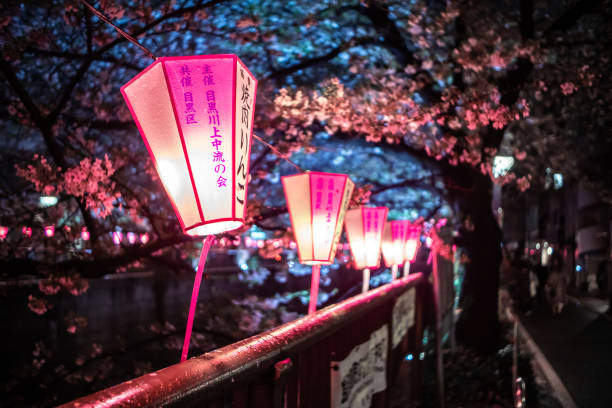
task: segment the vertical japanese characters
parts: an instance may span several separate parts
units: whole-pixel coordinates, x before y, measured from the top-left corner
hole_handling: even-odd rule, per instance
[[[239,144],[237,147],[237,152],[238,156],[236,174],[236,185],[237,189],[236,200],[242,207],[246,198],[241,192],[246,192],[248,158],[249,148],[250,142],[252,113],[254,97],[254,82],[241,64],[237,64],[239,72],[238,76],[240,85],[238,89],[239,100],[236,103],[241,107],[238,116],[240,117],[239,130],[237,129]]]
[[[208,117],[208,124],[212,126],[212,133],[210,136],[212,148],[212,161],[214,165],[213,169],[215,173],[217,188],[227,187],[227,178],[223,176],[226,172],[226,167],[223,152],[220,148],[223,143],[223,136],[221,132],[221,123],[219,113],[217,109],[216,102],[215,90],[210,88],[214,83],[214,74],[210,65],[204,64],[202,68],[202,80],[206,91],[205,95]]]

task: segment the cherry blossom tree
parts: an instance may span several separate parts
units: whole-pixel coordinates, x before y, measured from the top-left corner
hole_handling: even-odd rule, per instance
[[[336,170],[345,165],[360,184],[353,201],[389,204],[399,212],[409,207],[425,219],[452,213],[467,257],[458,339],[485,352],[494,349],[498,337],[497,296],[501,233],[491,210],[491,189],[496,182],[517,193],[542,183],[542,168],[566,168],[569,161],[580,163],[570,177],[586,177],[603,185],[607,181],[587,165],[597,149],[576,150],[584,124],[595,147],[609,125],[609,78],[603,74],[611,63],[605,47],[609,44],[609,6],[594,0],[547,2],[528,0],[486,2],[470,1],[345,1],[297,2],[212,0],[135,2],[105,0],[92,3],[157,55],[237,53],[260,80],[254,132],[277,148],[276,154],[260,144],[253,147],[248,223],[286,237],[291,235],[277,175],[294,171],[281,158],[290,158],[306,168]],[[3,277],[35,276],[42,279],[39,293],[32,294],[28,304],[35,313],[44,313],[51,305],[46,297],[62,291],[79,294],[87,288],[87,279],[125,269],[158,265],[191,272],[199,243],[181,233],[171,208],[119,92],[119,87],[150,63],[147,57],[75,0],[23,4],[11,1],[0,4],[2,99],[0,118],[3,124],[0,187],[1,224],[11,230],[0,246]],[[519,163],[509,174],[495,179],[491,163],[505,145]],[[121,230],[152,234],[148,243],[114,246],[111,233]],[[47,223],[58,228],[54,240],[45,240],[41,230]],[[40,195],[57,196],[57,204],[43,208]],[[21,228],[33,225],[36,233],[30,237]],[[90,240],[78,238],[85,227]],[[351,162],[353,156],[361,158],[361,166]],[[74,331],[83,323],[74,320]]]

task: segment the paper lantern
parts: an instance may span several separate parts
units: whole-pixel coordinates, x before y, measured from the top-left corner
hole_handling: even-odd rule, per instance
[[[406,252],[405,248],[408,235],[409,228],[411,225],[410,221],[404,220],[397,221],[390,221],[385,224],[385,228],[383,233],[382,248],[383,259],[386,267],[390,267],[403,264],[406,259]]]
[[[412,225],[409,228],[406,243],[406,260],[412,263],[415,260],[418,249],[420,242],[420,233],[421,229],[420,226]]]
[[[406,260],[406,252],[405,248],[408,235],[409,228],[411,224],[410,221],[404,220],[398,221],[390,221],[385,224],[385,228],[383,233],[382,250],[383,257],[386,267],[391,267],[392,280],[397,279],[399,265],[402,265]]]
[[[148,233],[142,233],[144,234],[140,234],[140,241],[143,245],[148,243],[150,238]]]
[[[121,88],[122,93],[180,222],[184,232],[195,236],[221,233],[239,228],[244,225],[250,152],[257,81],[243,63],[234,55],[208,55],[201,56],[161,57]]]
[[[362,207],[357,209],[347,211],[345,219],[345,226],[351,251],[356,269],[363,269],[363,281],[362,292],[366,292],[369,288],[370,268],[378,268],[380,261],[382,234],[386,220],[388,211],[387,207]]]
[[[23,227],[22,228],[22,233],[24,236],[31,237],[32,235],[32,231],[31,227],[27,227],[25,226]]]
[[[303,174],[281,177],[298,252],[299,260],[302,264],[312,265],[311,287],[308,314],[316,312],[320,274],[320,265],[328,265],[333,263],[339,239],[341,234],[344,217],[350,201],[354,184],[347,175],[341,174],[314,172],[308,172]]]
[[[347,211],[345,222],[346,230],[351,252],[357,269],[372,268],[377,268],[380,263],[380,259],[382,234],[388,211],[387,207],[362,207],[357,209]]]
[[[90,234],[86,227],[82,227],[81,234],[81,239],[85,241],[88,241],[90,238]]]
[[[119,245],[121,244],[123,237],[123,233],[118,231],[114,231],[113,233],[112,231],[112,239],[114,244],[118,246]]]
[[[314,172],[308,172],[303,174],[281,177],[298,252],[300,263],[310,265],[328,265],[333,263],[337,246],[342,230],[343,221],[354,186],[354,184],[347,175],[341,174]]]
[[[9,230],[9,228],[5,226],[0,226],[0,240],[2,240],[2,241],[7,237]]]
[[[44,229],[44,233],[45,237],[50,238],[54,236],[55,232],[55,226],[53,225],[49,225],[51,226],[45,226]]]
[[[411,224],[408,230],[406,244],[405,248],[406,254],[406,261],[404,265],[404,277],[409,275],[410,271],[410,265],[415,261],[419,246],[420,240],[421,226]]]

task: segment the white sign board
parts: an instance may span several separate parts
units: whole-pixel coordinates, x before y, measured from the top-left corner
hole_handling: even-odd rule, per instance
[[[355,346],[344,360],[331,363],[331,408],[367,408],[371,406],[372,395],[386,389],[386,370],[388,347],[388,325],[386,324],[379,329],[372,333],[369,340],[359,345]]]
[[[392,348],[397,347],[408,330],[408,329],[414,325],[415,311],[415,288],[411,288],[398,298],[393,308],[392,315],[392,328],[393,332],[392,337]]]

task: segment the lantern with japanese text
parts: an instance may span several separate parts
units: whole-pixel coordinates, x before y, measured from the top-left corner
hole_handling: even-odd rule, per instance
[[[396,221],[390,221],[385,224],[385,228],[383,233],[382,250],[383,258],[386,266],[391,268],[392,272],[392,280],[396,279],[398,272],[399,265],[402,265],[406,259],[406,251],[405,249],[410,225],[411,225],[410,221],[404,220],[400,220]]]
[[[184,232],[193,236],[215,234],[236,229],[244,225],[247,193],[247,183],[257,81],[236,55],[209,55],[205,56],[161,57],[121,88],[122,92],[176,213]]]
[[[201,252],[193,289],[181,361],[186,360],[199,289],[207,253],[215,238],[211,235],[241,228],[245,222],[249,162],[257,80],[236,55],[206,55],[199,56],[161,57],[122,87],[121,91],[137,126],[183,230],[187,235],[198,236],[207,235]]]
[[[347,175],[341,174],[314,172],[309,172],[302,174],[282,177],[282,181],[294,234],[297,245],[300,263],[312,266],[311,294],[309,308],[309,313],[313,313],[316,309],[320,271],[320,265],[329,265],[333,263],[338,242],[341,234],[344,217],[354,188],[354,184]]]
[[[388,212],[387,207],[362,207],[357,209],[347,211],[345,219],[345,226],[350,247],[356,269],[363,269],[363,281],[362,292],[366,292],[369,288],[370,268],[378,268],[380,261],[382,235]]]
[[[411,224],[408,230],[406,244],[405,248],[406,254],[406,261],[404,265],[404,277],[408,276],[410,268],[411,263],[415,261],[418,250],[420,243],[421,226],[417,225]]]

